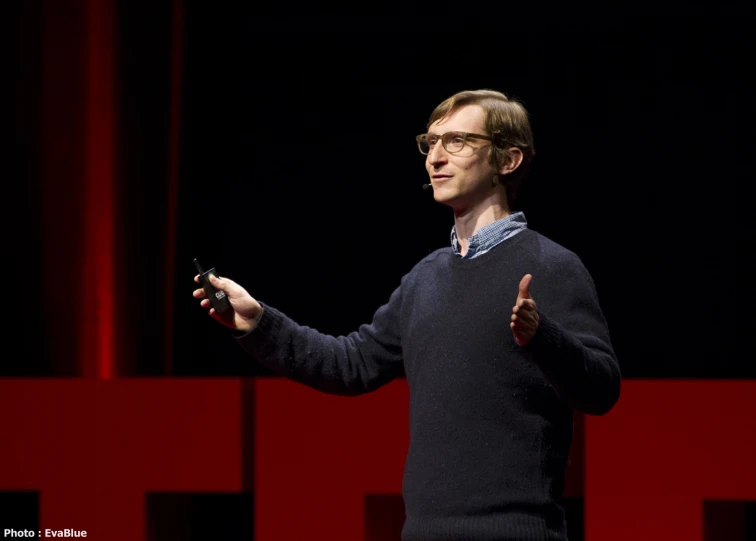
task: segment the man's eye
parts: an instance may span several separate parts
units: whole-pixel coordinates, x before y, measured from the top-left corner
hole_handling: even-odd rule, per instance
[[[460,145],[464,143],[464,138],[462,137],[457,136],[452,139],[452,143],[458,145]]]

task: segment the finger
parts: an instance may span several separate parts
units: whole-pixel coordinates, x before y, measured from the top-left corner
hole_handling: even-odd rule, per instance
[[[200,276],[199,274],[194,277],[194,281],[197,283],[200,283],[199,276]]]
[[[227,281],[216,276],[211,274],[209,277],[211,283],[215,288],[226,291],[228,294],[228,283]]]
[[[514,322],[519,326],[530,326],[535,323],[535,319],[529,315],[524,313],[519,314],[513,314],[511,317],[512,322]]]
[[[195,289],[193,292],[193,296],[196,298],[205,298],[206,296],[204,289]]]
[[[216,289],[224,291],[230,298],[240,296],[245,293],[244,289],[234,281],[230,279],[219,277],[214,275],[210,275],[210,282]]]
[[[209,307],[211,303],[210,303],[209,299],[203,299],[200,304],[202,308],[207,308]]]
[[[535,328],[536,324],[536,319],[532,312],[522,312],[519,314],[513,314],[511,317],[512,322],[515,322],[518,327],[525,328]]]
[[[517,313],[518,312],[520,308],[519,304],[519,302],[517,306],[516,304],[513,308],[513,313]]]
[[[520,299],[517,304],[517,307],[526,310],[536,311],[536,304],[534,300],[532,299]]]
[[[517,326],[513,323],[511,323],[510,326],[513,332],[513,334],[515,341],[518,345],[522,345],[523,344],[523,340],[519,333]]]
[[[523,299],[531,299],[530,290],[530,286],[532,279],[532,275],[526,274],[522,279],[519,285],[518,300]]]

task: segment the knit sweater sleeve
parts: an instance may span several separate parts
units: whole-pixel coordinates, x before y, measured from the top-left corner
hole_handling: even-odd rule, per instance
[[[271,306],[263,304],[263,314],[254,330],[236,338],[239,344],[258,361],[282,376],[327,393],[350,396],[373,391],[404,373],[399,323],[402,294],[401,285],[393,293],[388,302],[377,310],[371,323],[361,325],[358,330],[346,336],[336,337],[321,333],[312,328],[300,325]]]
[[[611,343],[607,323],[600,307],[594,283],[587,270],[576,255],[572,254],[558,265],[550,276],[543,277],[547,282],[546,287],[541,289],[542,303],[533,288],[533,297],[538,306],[539,325],[534,337],[526,347],[561,397],[573,407],[585,413],[599,415],[607,413],[619,399],[621,380],[620,368]],[[538,277],[534,276],[533,283],[537,283]]]

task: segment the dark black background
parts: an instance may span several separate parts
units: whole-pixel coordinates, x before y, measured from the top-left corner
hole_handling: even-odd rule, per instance
[[[284,311],[298,322],[332,334],[348,333],[367,321],[416,262],[432,250],[447,244],[453,214],[420,188],[427,176],[413,140],[438,102],[462,89],[495,88],[523,101],[531,116],[537,154],[519,201],[531,227],[578,253],[594,277],[625,377],[754,378],[753,315],[754,242],[752,20],[735,10],[619,14],[515,11],[508,20],[495,12],[474,17],[348,17],[324,14],[317,18],[261,16],[253,10],[229,12],[192,4],[188,14],[177,267],[175,368],[183,374],[264,374],[195,303],[190,294],[193,256],[245,286],[252,295]]]
[[[531,115],[537,155],[518,204],[533,228],[577,253],[592,273],[625,377],[755,378],[754,347],[754,153],[753,12],[746,4],[702,4],[636,3],[627,7],[429,4],[418,8],[384,6],[382,15],[362,16],[312,7],[297,11],[286,6],[224,6],[186,0],[182,24],[180,146],[176,255],[168,286],[173,292],[174,332],[171,373],[178,375],[247,375],[267,373],[241,351],[224,328],[210,319],[191,296],[194,258],[243,284],[252,294],[304,324],[332,334],[348,333],[369,320],[419,258],[448,243],[453,214],[421,189],[427,175],[413,140],[438,102],[462,89],[495,88],[523,101]],[[169,3],[116,3],[117,213],[119,328],[134,360],[126,375],[165,375],[164,312],[172,50],[172,9]],[[56,228],[39,203],[50,196],[49,179],[42,179],[46,84],[44,34],[73,18],[54,2],[15,3],[7,27],[12,61],[4,68],[13,84],[3,110],[17,125],[10,163],[5,222],[7,253],[25,282],[24,299],[11,307],[5,335],[24,344],[26,354],[3,363],[2,375],[63,375],[49,359],[67,353],[51,349],[44,332],[66,322],[67,306],[52,306],[42,278],[61,268],[61,288],[79,263],[62,248],[52,257],[48,232]],[[82,105],[75,85],[53,80],[55,91],[72,97],[72,108]],[[63,127],[60,137],[80,137],[82,126]],[[72,26],[70,48],[87,40]],[[69,209],[70,220],[80,220],[80,211]]]

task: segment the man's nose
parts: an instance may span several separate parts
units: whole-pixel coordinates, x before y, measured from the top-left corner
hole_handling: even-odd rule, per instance
[[[431,164],[442,163],[446,161],[448,157],[447,151],[443,148],[442,142],[439,140],[430,150],[428,154],[428,162]]]

